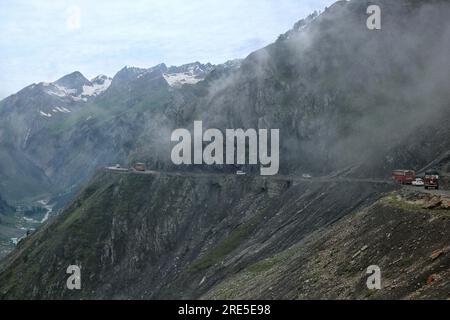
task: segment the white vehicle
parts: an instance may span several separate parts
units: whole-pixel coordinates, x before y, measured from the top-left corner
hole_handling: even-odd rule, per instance
[[[415,186],[424,186],[424,182],[422,178],[416,178],[416,179],[412,181],[412,185]]]
[[[239,170],[235,173],[238,175],[246,175],[246,173],[244,171],[240,170]]]
[[[123,168],[118,164],[113,166],[107,167],[108,170],[116,172],[127,172],[130,170],[127,168]]]
[[[303,173],[302,178],[307,179],[312,179],[312,176],[309,174],[304,174]]]

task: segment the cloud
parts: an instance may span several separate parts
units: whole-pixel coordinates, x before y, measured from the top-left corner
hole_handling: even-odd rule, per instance
[[[72,6],[67,10],[68,14],[68,17],[66,23],[67,28],[70,30],[74,30],[82,28],[81,27],[81,11],[80,7],[76,6]]]
[[[336,0],[164,0],[112,0],[0,0],[0,98],[0,99],[34,82],[52,81],[77,69],[89,78],[101,74],[113,75],[125,65],[143,67],[149,67],[163,62],[169,65],[177,65],[194,61],[220,63],[237,58],[243,58],[252,52],[276,40],[278,35],[290,29],[294,23],[316,10],[321,10]]]

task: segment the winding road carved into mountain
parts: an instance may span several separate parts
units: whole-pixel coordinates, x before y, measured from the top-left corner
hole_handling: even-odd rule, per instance
[[[239,175],[231,173],[215,172],[184,172],[147,170],[143,172],[121,168],[107,167],[104,169],[111,173],[122,174],[149,175],[183,176],[200,177],[210,177],[214,176],[218,177],[235,176],[244,178],[249,176],[254,178],[267,179],[291,182],[304,182],[343,183],[368,183],[375,184],[396,185],[394,181],[384,179],[366,178],[333,177],[320,177],[306,178],[301,176],[291,175],[285,175],[265,176],[245,174],[246,175]],[[411,186],[401,186],[410,191],[418,191],[450,198],[450,190],[425,190],[427,189]]]

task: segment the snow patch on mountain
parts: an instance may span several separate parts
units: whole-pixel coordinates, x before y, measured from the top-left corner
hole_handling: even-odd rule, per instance
[[[54,113],[60,112],[63,113],[70,113],[72,112],[68,109],[64,107],[55,107],[53,110]]]
[[[40,115],[44,117],[49,118],[53,116],[49,113],[46,113],[41,110],[40,111]]]
[[[187,64],[180,66],[172,66],[168,68],[163,74],[164,78],[170,86],[175,87],[179,87],[185,84],[195,84],[205,79],[206,76],[213,70],[214,70],[215,66],[209,63],[205,64],[202,64],[198,62]]]
[[[51,84],[44,84],[44,86],[49,87],[51,88],[47,90],[46,93],[53,96],[63,97],[70,96],[73,91],[74,90],[67,89],[63,87],[57,85]]]
[[[164,79],[165,79],[170,86],[174,87],[178,87],[183,85],[184,84],[195,84],[203,80],[204,79],[197,76],[198,75],[194,75],[191,73],[174,73],[170,74],[163,74]]]
[[[83,91],[81,95],[83,97],[90,97],[97,96],[102,93],[108,89],[112,82],[112,79],[108,77],[104,76],[99,76],[91,80],[92,85],[87,85],[83,86]]]

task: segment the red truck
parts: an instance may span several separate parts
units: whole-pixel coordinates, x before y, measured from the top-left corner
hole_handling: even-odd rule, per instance
[[[439,173],[436,171],[427,171],[425,174],[423,181],[424,180],[425,189],[428,189],[433,188],[437,190],[439,189]]]
[[[146,171],[146,167],[144,163],[135,163],[133,167],[134,170],[140,172],[144,172]]]
[[[416,175],[415,171],[411,170],[394,170],[392,174],[392,177],[394,181],[400,184],[412,184],[412,182],[416,179]]]

